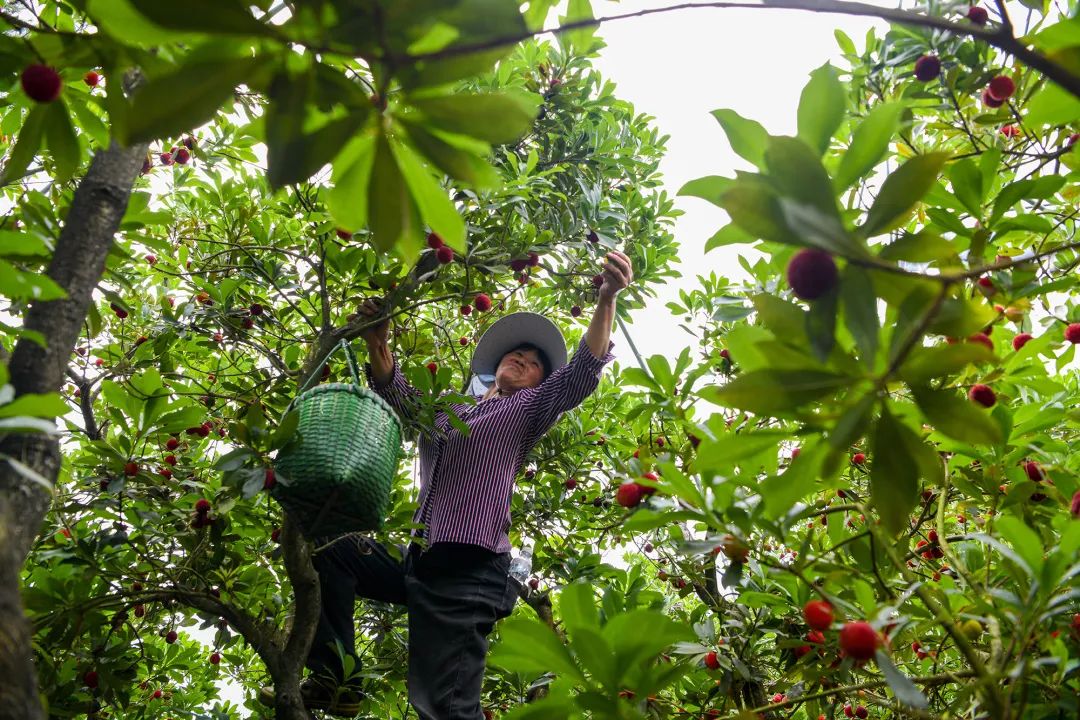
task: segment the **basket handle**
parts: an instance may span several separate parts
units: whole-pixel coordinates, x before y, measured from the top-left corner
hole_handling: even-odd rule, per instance
[[[321,374],[324,367],[336,350],[344,349],[346,356],[347,362],[354,384],[361,385],[357,360],[350,343],[346,339],[341,339],[322,359],[303,384],[297,391],[296,397],[309,389],[313,386],[316,380]],[[286,411],[288,412],[296,398],[294,397]]]

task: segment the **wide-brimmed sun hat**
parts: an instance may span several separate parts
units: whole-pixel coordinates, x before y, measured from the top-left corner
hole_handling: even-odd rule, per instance
[[[523,343],[529,343],[540,349],[547,357],[552,372],[567,364],[567,351],[564,337],[556,324],[544,315],[531,312],[515,312],[500,318],[485,331],[476,345],[470,367],[474,374],[469,389],[476,395],[482,395],[491,385],[499,362],[506,353]]]

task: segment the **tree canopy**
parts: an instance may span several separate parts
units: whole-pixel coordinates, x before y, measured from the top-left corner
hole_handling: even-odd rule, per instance
[[[41,0],[0,9],[0,142],[4,212],[0,227],[0,632],[0,718],[305,718],[296,690],[319,607],[308,541],[274,498],[276,454],[295,438],[288,404],[305,384],[353,381],[338,347],[368,326],[356,307],[367,296],[387,299],[396,356],[428,416],[461,396],[474,342],[501,314],[527,308],[553,318],[576,343],[596,295],[593,279],[604,251],[620,248],[633,259],[636,281],[617,306],[624,326],[677,271],[676,206],[657,173],[666,138],[590,65],[603,40],[588,0],[572,0],[553,38],[539,34],[555,3],[540,2]],[[917,717],[1066,718],[1080,710],[1080,481],[1070,447],[1078,432],[1077,175],[1080,164],[1080,22],[1075,1],[1064,10],[1030,2],[1021,21],[995,6],[877,11],[893,25],[858,42],[837,31],[838,57],[812,73],[798,103],[796,136],[776,136],[734,107],[715,109],[718,134],[746,164],[686,183],[679,194],[723,208],[729,219],[706,247],[750,246],[737,279],[712,270],[668,306],[686,333],[686,346],[643,359],[628,347],[594,394],[534,448],[512,499],[512,540],[534,544],[534,575],[513,615],[497,626],[483,694],[488,714],[509,718]],[[404,610],[371,602],[357,614],[369,717],[406,716]],[[379,541],[404,543],[413,527],[415,446],[407,443]],[[275,712],[255,703],[263,684],[279,688]],[[226,681],[244,692],[243,707],[221,698]],[[856,3],[835,2],[814,9],[864,13]]]

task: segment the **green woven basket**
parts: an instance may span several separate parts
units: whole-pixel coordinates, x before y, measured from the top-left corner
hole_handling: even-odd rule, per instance
[[[402,430],[400,421],[391,407],[380,397],[360,384],[356,360],[348,343],[342,339],[337,348],[345,350],[353,383],[330,383],[307,389],[321,373],[322,368],[334,352],[328,353],[289,407],[299,414],[296,438],[280,451],[274,462],[278,481],[271,492],[308,538],[360,531],[373,531],[381,527],[388,512],[391,489],[401,451]]]

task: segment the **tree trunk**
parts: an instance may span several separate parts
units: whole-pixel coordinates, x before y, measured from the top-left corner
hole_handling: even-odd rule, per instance
[[[90,306],[93,291],[104,272],[106,258],[127,206],[133,184],[148,150],[146,144],[124,150],[115,144],[96,155],[75,194],[46,274],[68,293],[65,299],[33,304],[25,315],[23,327],[41,333],[46,341],[45,349],[23,337],[16,345],[8,367],[16,394],[58,392],[64,381],[66,366]],[[39,701],[30,630],[23,612],[19,590],[19,573],[50,504],[52,485],[58,476],[61,461],[58,442],[53,436],[37,435],[8,435],[0,444],[0,679],[0,720],[37,720],[44,717]]]

